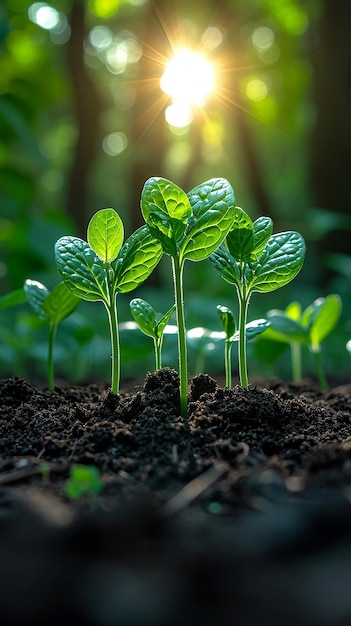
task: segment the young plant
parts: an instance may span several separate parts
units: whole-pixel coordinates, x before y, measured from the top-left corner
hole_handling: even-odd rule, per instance
[[[87,241],[77,237],[65,236],[58,240],[55,245],[55,257],[58,270],[67,287],[79,298],[90,301],[102,301],[105,306],[108,317],[111,337],[112,359],[111,389],[113,393],[118,394],[120,381],[120,349],[116,298],[117,294],[129,292],[142,284],[151,273],[162,256],[162,247],[150,232],[147,226],[143,226],[133,233],[123,244],[124,234],[123,223],[116,211],[110,208],[98,211],[90,220],[87,231]]]
[[[322,389],[329,389],[321,358],[321,344],[336,326],[341,315],[342,305],[340,297],[334,293],[317,299],[303,311],[299,302],[291,302],[284,311],[272,310],[267,313],[267,317],[271,323],[271,327],[267,332],[267,338],[272,340],[290,343],[292,364],[292,375],[294,381],[300,380],[302,376],[301,355],[301,345],[308,345],[314,359],[315,368],[319,383]]]
[[[235,216],[230,230],[224,243],[215,251],[211,254],[210,258],[214,266],[225,280],[235,286],[239,303],[239,342],[238,349],[240,382],[244,389],[248,387],[246,343],[246,336],[245,329],[250,298],[253,292],[269,292],[277,289],[287,284],[297,275],[303,264],[305,252],[305,242],[299,233],[290,231],[272,235],[273,223],[269,217],[260,217],[254,223],[242,208],[235,206]]]
[[[222,305],[218,305],[217,310],[224,333],[225,337],[225,365],[226,387],[231,388],[232,384],[231,352],[232,346],[234,342],[238,342],[240,337],[239,333],[236,329],[236,323],[234,315],[228,307]],[[247,323],[245,326],[245,335],[247,340],[253,339],[258,335],[262,333],[270,326],[270,322],[264,319],[260,319]]]
[[[54,342],[57,330],[59,324],[75,310],[80,301],[62,282],[56,285],[51,292],[41,283],[38,281],[27,279],[24,284],[24,292],[29,303],[33,310],[43,319],[47,321],[49,328],[47,371],[48,383],[48,389],[54,389],[54,360],[53,356],[54,348]]]
[[[140,330],[146,335],[152,338],[154,343],[155,361],[155,369],[158,370],[162,367],[161,353],[163,343],[164,331],[175,309],[175,305],[172,306],[167,313],[157,320],[156,314],[152,306],[144,300],[140,298],[135,298],[130,303],[130,308],[132,315]]]
[[[103,489],[104,485],[102,481],[99,469],[95,466],[79,465],[71,466],[70,472],[70,476],[65,485],[64,490],[67,497],[71,499],[78,499],[86,495],[90,498],[92,506],[94,503],[95,498]]]
[[[228,181],[221,179],[212,179],[194,188],[187,194],[180,188],[166,179],[154,177],[145,182],[141,198],[141,209],[145,220],[152,234],[161,245],[164,252],[171,257],[178,333],[178,348],[180,387],[180,407],[182,416],[187,417],[187,356],[184,311],[183,284],[183,272],[185,260],[198,261],[206,259],[221,243],[230,229],[234,215],[234,192]]]

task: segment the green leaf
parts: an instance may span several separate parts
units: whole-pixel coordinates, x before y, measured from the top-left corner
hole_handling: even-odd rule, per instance
[[[303,312],[303,324],[309,327],[309,331],[310,343],[313,345],[318,345],[325,339],[336,326],[341,314],[342,307],[341,298],[337,295],[333,294],[323,298],[319,298]],[[305,323],[309,321],[309,324]]]
[[[210,254],[210,259],[215,268],[219,272],[223,279],[232,284],[236,284],[239,288],[241,283],[240,278],[240,271],[237,263],[225,246],[225,244],[221,244],[214,253]]]
[[[24,288],[20,288],[9,293],[5,295],[0,298],[0,311],[23,303],[27,301],[27,298],[25,293]]]
[[[193,189],[187,194],[193,211],[193,217],[189,222],[189,227],[186,232],[184,240],[181,245],[180,252],[180,256],[181,260],[188,259],[194,261],[200,261],[211,255],[223,241],[232,225],[234,214],[234,207],[235,201],[234,192],[231,186],[227,180],[220,178],[215,178],[205,182]]]
[[[298,301],[293,301],[286,307],[285,312],[286,316],[292,319],[297,321],[301,320],[301,316],[302,312],[301,305]]]
[[[271,324],[270,328],[267,331],[265,338],[286,343],[290,343],[294,341],[300,343],[308,343],[308,333],[299,321],[291,318],[287,316],[286,312],[277,310],[272,310],[267,312],[267,317]]]
[[[263,251],[271,236],[273,231],[273,221],[268,217],[258,217],[253,224],[253,248],[251,254],[251,260],[257,260]]]
[[[122,220],[114,209],[108,208],[99,211],[95,213],[88,224],[87,237],[89,245],[104,262],[111,262],[116,258],[123,242],[124,232]]]
[[[300,270],[303,264],[305,252],[305,243],[303,238],[299,233],[292,231],[272,235],[269,239],[262,254],[255,263],[251,265],[253,272],[251,283],[248,287],[250,291],[267,292],[280,288],[290,282],[297,274]]]
[[[179,187],[167,179],[154,177],[147,180],[142,191],[141,198],[141,210],[146,223],[147,223],[153,236],[161,243],[165,252],[173,257],[177,252],[177,248],[176,244],[181,240],[185,232],[188,221],[192,214],[192,210],[186,193]]]
[[[176,305],[174,304],[161,318],[157,323],[155,331],[156,333],[158,338],[161,338],[168,323],[172,315],[175,311],[176,309]]]
[[[43,302],[43,310],[48,318],[50,319],[54,326],[56,326],[73,312],[79,304],[80,300],[64,283],[58,283]]]
[[[55,259],[60,276],[68,288],[79,298],[90,301],[100,301],[108,302],[109,298],[107,289],[105,268],[103,262],[86,241],[76,237],[66,236],[59,239],[55,245]]]
[[[33,309],[40,317],[44,319],[47,317],[45,312],[43,308],[43,304],[46,298],[50,292],[43,284],[38,281],[27,279],[24,284],[24,290],[27,299],[30,305]]]
[[[155,312],[153,308],[149,303],[144,300],[140,298],[136,298],[130,301],[130,309],[133,317],[138,326],[143,333],[153,338],[157,337],[156,336],[155,328],[157,323],[156,318]]]
[[[151,234],[148,226],[143,226],[132,234],[123,245],[117,258],[112,264],[115,277],[114,288],[116,292],[121,292],[125,293],[138,287],[147,279],[158,263],[163,253],[162,246]]]
[[[236,328],[236,323],[234,315],[232,311],[228,307],[221,305],[217,305],[217,311],[222,327],[226,335],[227,339],[229,339],[235,334]]]
[[[264,332],[268,329],[270,325],[270,321],[263,319],[258,319],[250,322],[245,325],[245,334],[247,340],[251,340]],[[239,341],[239,331],[236,331],[232,337],[232,341]]]
[[[235,260],[236,260],[240,263],[249,261],[254,243],[254,237],[253,224],[251,219],[243,209],[239,207],[235,207],[235,216],[230,231],[227,236],[226,243],[229,251]]]

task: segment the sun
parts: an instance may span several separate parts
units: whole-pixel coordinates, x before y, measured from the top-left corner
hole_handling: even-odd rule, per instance
[[[178,100],[190,104],[199,104],[203,103],[207,95],[213,90],[214,86],[213,68],[210,62],[201,54],[185,49],[177,51],[172,59],[168,63],[162,76],[160,82],[161,89],[167,94]]]

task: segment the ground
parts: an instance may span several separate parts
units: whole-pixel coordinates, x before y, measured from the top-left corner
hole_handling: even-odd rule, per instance
[[[349,626],[351,619],[351,386],[343,385],[324,392],[311,380],[292,385],[278,380],[258,381],[245,391],[238,384],[230,391],[205,374],[191,380],[187,421],[179,416],[178,375],[170,368],[147,376],[144,385],[114,396],[105,386],[59,386],[53,391],[38,388],[16,377],[0,380],[0,616],[5,626],[33,623],[54,626],[171,626],[290,625]],[[65,494],[71,468],[81,464],[99,468],[103,490],[71,501]]]

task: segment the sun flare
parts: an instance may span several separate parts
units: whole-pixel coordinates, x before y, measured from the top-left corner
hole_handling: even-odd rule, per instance
[[[183,49],[176,52],[173,58],[169,61],[161,78],[160,85],[162,90],[176,100],[180,100],[189,104],[199,104],[203,103],[206,97],[213,89],[214,85],[213,68],[203,55],[197,53],[189,50]]]

